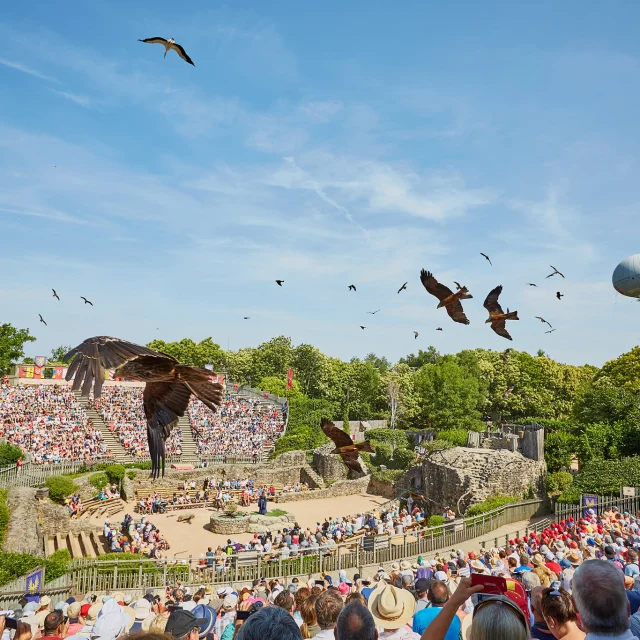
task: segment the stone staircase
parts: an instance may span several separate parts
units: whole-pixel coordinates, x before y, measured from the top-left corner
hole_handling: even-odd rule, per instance
[[[198,452],[197,445],[192,430],[191,423],[187,413],[185,416],[178,418],[178,425],[181,429],[182,433],[182,442],[181,447],[182,451],[181,460],[181,464],[192,464],[196,466],[198,465]]]
[[[73,559],[84,558],[95,558],[108,553],[107,545],[103,535],[95,532],[84,532],[74,533],[49,535],[45,540],[45,556],[49,557],[55,552],[61,550],[68,550]]]
[[[88,398],[81,396],[78,391],[73,391],[74,395],[78,403],[85,409],[88,419],[94,426],[100,430],[104,442],[107,448],[113,455],[117,461],[125,463],[131,461],[131,456],[129,456],[115,434],[111,432],[104,421],[103,417],[93,407],[89,402]]]

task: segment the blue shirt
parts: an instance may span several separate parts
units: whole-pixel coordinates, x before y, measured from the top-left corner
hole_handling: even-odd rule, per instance
[[[442,609],[442,607],[429,607],[421,610],[414,614],[412,630],[421,635]],[[461,624],[460,619],[455,615],[443,640],[458,640],[461,629]]]
[[[365,587],[361,589],[361,595],[368,601],[370,595],[374,589],[370,587]]]

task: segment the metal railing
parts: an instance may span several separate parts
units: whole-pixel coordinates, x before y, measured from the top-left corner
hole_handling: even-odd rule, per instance
[[[487,536],[486,545],[494,542],[497,547],[504,537],[492,538],[489,534],[504,525],[526,520],[548,513],[548,503],[543,500],[529,500],[508,504],[482,515],[458,520],[436,527],[415,529],[403,534],[360,537],[337,545],[332,549],[303,550],[294,558],[273,557],[268,554],[253,552],[240,552],[226,557],[224,567],[208,566],[206,558],[169,558],[158,560],[143,558],[109,560],[83,559],[74,561],[68,574],[68,581],[78,593],[134,589],[160,588],[179,580],[186,584],[246,584],[262,576],[269,578],[289,578],[349,569],[361,572],[392,562],[459,547],[463,542]],[[548,526],[548,519],[524,530],[522,534]]]

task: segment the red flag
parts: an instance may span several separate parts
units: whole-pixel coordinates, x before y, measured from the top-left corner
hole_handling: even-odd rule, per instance
[[[34,367],[33,378],[37,378],[38,379],[42,378],[42,366],[35,365]]]
[[[63,372],[64,368],[62,367],[55,367],[54,374],[54,379],[59,380],[63,379]]]
[[[293,376],[293,370],[289,369],[287,373],[287,388],[288,390],[292,390]]]

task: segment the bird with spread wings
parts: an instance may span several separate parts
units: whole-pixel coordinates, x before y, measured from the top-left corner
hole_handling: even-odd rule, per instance
[[[464,312],[461,302],[462,299],[471,299],[473,296],[469,294],[467,287],[462,287],[458,292],[454,293],[446,286],[438,282],[431,272],[421,269],[421,281],[427,292],[440,300],[437,308],[445,307],[449,316],[456,322],[468,325],[469,321]]]
[[[64,360],[71,363],[66,374],[67,382],[74,378],[72,390],[81,390],[81,395],[88,396],[93,386],[94,398],[100,398],[106,369],[115,369],[114,377],[136,380],[146,382],[143,394],[143,406],[147,423],[148,442],[152,465],[152,476],[155,480],[160,474],[164,475],[165,451],[165,441],[187,409],[191,395],[195,395],[213,412],[221,402],[223,393],[222,385],[211,382],[212,372],[205,369],[181,364],[173,357],[121,339],[105,336],[97,336],[86,340],[65,355]]]
[[[361,451],[373,453],[373,449],[368,441],[356,444],[346,432],[338,428],[331,422],[327,420],[322,420],[321,427],[325,435],[335,444],[335,449],[330,453],[340,455],[343,461],[349,469],[361,473],[363,470],[358,458]]]
[[[498,301],[498,299],[503,289],[502,284],[491,291],[486,298],[483,305],[489,312],[489,317],[484,323],[490,323],[493,331],[499,335],[507,339],[512,340],[512,338],[506,329],[506,320],[518,320],[517,311],[511,312],[507,309],[506,315]]]
[[[181,45],[177,44],[173,38],[167,39],[160,37],[150,37],[152,38],[141,39],[137,40],[144,43],[154,43],[163,45],[165,49],[164,57],[166,58],[168,51],[172,49],[186,62],[194,66],[195,65],[190,57]]]

